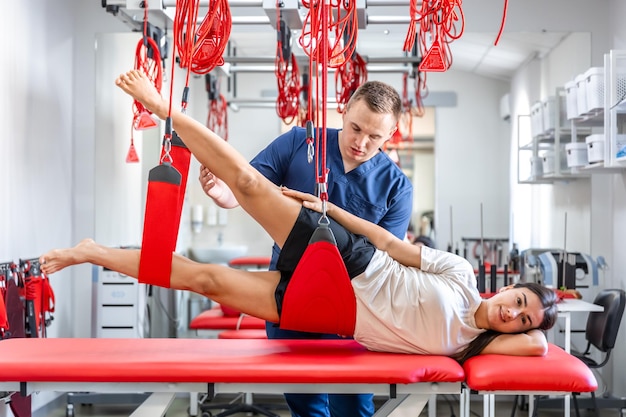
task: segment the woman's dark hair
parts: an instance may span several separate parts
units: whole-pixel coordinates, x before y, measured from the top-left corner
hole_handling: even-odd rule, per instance
[[[419,243],[423,244],[423,245],[431,248],[436,249],[436,247],[434,241],[429,237],[424,235],[420,235],[415,238],[412,243],[415,244]]]
[[[555,291],[540,284],[532,282],[516,283],[512,288],[526,288],[538,296],[543,307],[544,315],[542,322],[536,328],[542,330],[547,330],[553,327],[557,319],[557,305],[558,298]],[[501,333],[492,330],[488,330],[482,333],[468,345],[465,349],[454,357],[461,363],[468,359],[481,353],[491,341],[501,334]]]

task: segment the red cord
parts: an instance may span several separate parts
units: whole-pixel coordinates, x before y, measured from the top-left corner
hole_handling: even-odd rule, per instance
[[[508,0],[505,0],[504,3],[503,14],[500,27],[498,34],[494,43],[494,45],[497,45],[503,32],[505,25],[507,14],[508,4]]]
[[[278,116],[282,119],[285,124],[291,124],[295,119],[300,117],[300,96],[302,89],[300,82],[301,77],[295,54],[291,53],[291,66],[283,54],[283,46],[282,39],[284,38],[280,32],[282,19],[281,18],[280,7],[277,1],[276,10],[277,8],[276,25],[278,33],[275,66],[275,73],[277,81],[277,85],[278,95],[276,103],[276,109]],[[290,29],[285,25],[286,30]]]
[[[308,11],[303,23],[304,28],[298,41],[305,52],[310,58],[317,57],[316,62],[320,63],[318,45],[322,46],[320,42],[324,35],[327,40],[326,47],[321,47],[327,59],[327,66],[334,68],[342,66],[347,57],[351,57],[355,51],[358,26],[357,10],[355,1],[345,2],[341,0],[332,1],[325,7],[320,7],[321,1],[303,0],[302,4]],[[331,45],[329,38],[329,32],[334,32],[334,39]],[[344,34],[348,34],[348,38],[344,44]]]
[[[368,75],[366,62],[358,53],[354,52],[352,58],[346,61],[344,65],[338,68],[335,73],[336,93],[337,104],[338,104],[337,110],[339,113],[343,113],[350,98],[359,86],[367,81]]]
[[[175,35],[175,43],[178,48],[181,68],[189,68],[194,74],[205,74],[224,63],[222,55],[227,45],[232,26],[232,18],[227,0],[210,0],[207,13],[196,31],[196,25],[199,8],[199,0],[178,0],[174,19]]]
[[[217,98],[209,101],[209,109],[207,121],[207,127],[226,141],[228,140],[228,125],[227,110],[228,106],[225,98],[221,93]]]
[[[421,0],[421,8],[418,9],[418,0],[410,0],[410,14],[411,20],[403,49],[405,51],[411,51],[417,39],[421,56],[426,57],[432,48],[436,47],[441,63],[441,69],[433,70],[444,70],[450,67],[452,60],[449,45],[453,40],[460,38],[464,30],[464,17],[462,9],[462,0],[450,0],[446,1],[432,0]],[[419,31],[416,29],[419,24]]]
[[[139,41],[136,47],[134,69],[142,71],[154,85],[156,89],[160,92],[162,87],[162,72],[160,50],[157,44],[147,33],[148,23],[148,3],[145,1],[144,16],[144,22],[143,37]],[[133,127],[137,128],[141,114],[144,113],[153,114],[148,110],[137,100],[133,100]],[[148,51],[152,51],[152,57],[149,56]]]

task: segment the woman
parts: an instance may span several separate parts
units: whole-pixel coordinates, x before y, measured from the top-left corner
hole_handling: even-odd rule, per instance
[[[488,300],[482,300],[477,291],[473,269],[467,261],[455,255],[404,242],[382,228],[328,204],[326,213],[333,219],[330,224],[351,279],[357,300],[357,321],[354,338],[370,349],[397,352],[447,355],[461,360],[476,353],[493,353],[523,355],[543,355],[547,350],[547,342],[541,329],[549,329],[556,320],[555,292],[534,284],[508,287]],[[260,174],[228,144],[204,126],[178,111],[171,111],[173,127],[199,161],[230,187],[241,206],[263,227],[283,250],[275,271],[250,272],[211,264],[199,264],[178,255],[173,256],[170,280],[171,288],[194,291],[220,303],[268,321],[279,322],[284,290],[318,223],[322,204],[316,197],[291,190],[281,190]],[[138,276],[140,251],[102,247],[89,239],[72,248],[51,251],[40,258],[43,271],[49,274],[71,265],[88,262],[134,277]],[[168,116],[169,105],[140,71],[130,71],[115,80],[118,86],[163,120]]]

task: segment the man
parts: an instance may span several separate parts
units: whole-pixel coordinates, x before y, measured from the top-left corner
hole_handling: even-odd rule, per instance
[[[410,181],[399,168],[380,148],[394,134],[401,111],[401,99],[396,90],[387,84],[377,81],[368,81],[359,87],[349,101],[344,112],[342,129],[327,128],[326,166],[329,170],[327,180],[329,201],[353,214],[377,224],[401,239],[405,236],[411,216],[413,192]],[[252,160],[251,164],[273,183],[304,192],[316,194],[315,158],[309,163],[305,128],[295,127],[273,141]],[[286,394],[285,398],[294,417],[371,417],[374,412],[373,395]],[[205,168],[201,166],[200,181],[205,192],[222,208],[232,208],[239,205],[229,188],[218,178]],[[315,334],[282,330],[269,321],[266,326],[269,339],[319,339],[340,337],[336,335]],[[270,269],[275,269],[280,248],[274,244]]]

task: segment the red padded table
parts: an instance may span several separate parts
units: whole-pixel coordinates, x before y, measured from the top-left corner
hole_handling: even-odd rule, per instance
[[[218,339],[267,339],[267,334],[265,329],[244,329],[240,330],[227,330],[221,331],[218,335]]]
[[[556,345],[550,344],[547,356],[537,357],[527,357],[496,355],[480,355],[469,359],[463,365],[466,375],[466,385],[471,389],[490,396],[489,401],[490,405],[485,404],[488,409],[484,412],[484,417],[494,417],[494,394],[506,395],[510,394],[519,395],[567,395],[573,392],[591,392],[597,389],[597,382],[592,372],[582,361],[566,352]],[[565,412],[569,414],[569,401],[567,399]],[[469,408],[465,415],[469,417]],[[528,413],[532,415],[532,408]]]
[[[227,263],[230,267],[246,269],[247,268],[266,269],[270,266],[271,258],[269,257],[240,257],[232,259]]]
[[[245,315],[242,319],[238,316],[225,316],[220,307],[215,307],[202,312],[192,319],[188,327],[193,330],[221,330],[244,329],[265,329],[265,321],[258,318]]]
[[[431,394],[440,393],[459,394],[464,376],[463,368],[455,361],[447,357],[382,353],[368,351],[353,340],[288,340],[234,339],[228,340],[206,339],[116,339],[17,338],[0,341],[0,390],[11,391],[21,390],[23,394],[39,391],[145,392],[160,393],[192,392],[227,393],[251,392],[260,393],[300,392],[371,393],[390,396],[390,401],[380,408],[385,416],[410,396],[423,397],[425,404]]]

